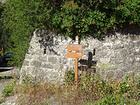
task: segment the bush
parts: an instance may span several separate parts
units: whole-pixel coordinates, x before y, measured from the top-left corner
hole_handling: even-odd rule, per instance
[[[126,24],[139,24],[140,19],[139,10],[140,10],[139,6],[139,1],[137,0],[127,0],[121,1],[111,0],[93,0],[95,1],[91,0],[87,1],[88,0],[63,0],[63,2],[59,2],[59,5],[55,5],[55,3],[59,1],[55,0],[53,1],[55,2],[51,3],[53,6],[53,11],[51,11],[51,18],[48,20],[52,22],[51,26],[57,30],[57,31],[62,33],[71,37],[75,37],[75,35],[78,35],[82,37],[87,37],[85,36],[90,35],[97,38],[101,38],[105,36],[102,35],[106,33],[109,31],[116,31],[113,29],[115,29]],[[57,11],[56,9],[57,7]]]
[[[73,84],[75,79],[74,76],[75,78],[75,74],[73,70],[69,70],[71,71],[67,71],[65,74],[65,83],[68,84]]]
[[[116,9],[117,16],[116,17],[117,21],[120,23],[135,24],[136,24],[140,25],[139,23],[140,21],[140,10],[139,12],[140,8],[140,1],[138,0],[123,0],[125,1],[121,1],[120,4]]]

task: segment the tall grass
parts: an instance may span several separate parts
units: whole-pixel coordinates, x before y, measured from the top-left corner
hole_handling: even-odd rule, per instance
[[[127,77],[122,81],[105,81],[101,80],[99,76],[87,74],[88,75],[81,76],[77,88],[73,80],[74,77],[68,78],[67,77],[64,79],[69,79],[71,80],[66,80],[65,84],[64,84],[60,86],[48,83],[43,83],[45,84],[40,83],[34,84],[30,83],[26,84],[22,84],[17,86],[17,92],[20,94],[18,98],[18,105],[126,105],[140,105],[140,101],[139,103],[140,97],[140,78],[137,78]],[[71,72],[70,75],[72,74]]]

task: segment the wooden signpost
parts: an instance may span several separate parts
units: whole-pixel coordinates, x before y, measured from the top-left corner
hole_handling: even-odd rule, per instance
[[[83,55],[82,45],[78,44],[70,44],[66,47],[67,51],[67,52],[65,56],[67,58],[71,58],[75,59],[74,70],[75,68],[75,81],[77,85],[78,81],[78,58],[81,58]]]

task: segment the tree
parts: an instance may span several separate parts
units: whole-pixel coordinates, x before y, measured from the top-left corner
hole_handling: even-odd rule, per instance
[[[3,48],[7,47],[5,46],[6,42],[5,44],[6,38],[3,34],[3,21],[1,20],[3,20],[2,16],[3,10],[4,8],[2,3],[0,3],[0,49]]]
[[[46,6],[45,0],[44,1],[42,0],[7,0],[4,7],[4,11],[3,15],[4,15],[3,21],[4,25],[4,28],[8,34],[8,45],[7,51],[11,51],[14,52],[14,55],[12,63],[18,66],[20,66],[21,65],[24,58],[26,52],[28,48],[29,42],[33,32],[36,28],[43,27],[43,23],[45,23],[48,13],[45,6]]]
[[[82,38],[84,37],[91,36],[96,38],[101,39],[105,36],[108,31],[115,31],[115,29],[121,26],[123,27],[126,24],[135,24],[140,25],[140,1],[138,0],[7,0],[6,4],[5,2],[3,17],[4,16],[3,20],[4,32],[6,32],[5,36],[8,36],[8,50],[13,51],[15,54],[13,63],[17,65],[21,65],[28,47],[29,42],[33,31],[37,28],[43,28],[60,33],[63,35],[73,38],[78,35]]]

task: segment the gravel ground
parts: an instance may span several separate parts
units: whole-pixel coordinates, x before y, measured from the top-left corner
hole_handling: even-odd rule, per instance
[[[15,101],[16,103],[16,96],[9,96],[11,97],[7,97],[4,103],[0,104],[1,105],[16,105]]]

